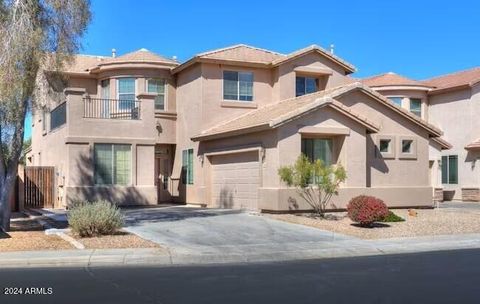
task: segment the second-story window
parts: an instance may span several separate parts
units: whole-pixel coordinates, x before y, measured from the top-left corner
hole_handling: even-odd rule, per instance
[[[410,112],[418,116],[419,117],[421,117],[421,99],[413,98],[411,98],[410,101]]]
[[[223,71],[223,83],[224,81],[223,90],[223,96],[225,100],[249,101],[253,101],[253,73],[251,72]]]
[[[119,109],[122,110],[134,108],[133,107],[136,95],[135,88],[135,78],[119,78],[118,81],[118,89]]]
[[[105,80],[101,80],[100,84],[101,90],[101,98],[104,99],[110,99],[110,80],[108,79],[103,79]]]
[[[311,77],[307,77],[297,76],[296,79],[296,97],[311,93],[317,92],[318,90],[318,80],[315,78]]]
[[[392,101],[392,102],[400,107],[402,107],[402,102],[403,98],[401,97],[388,97],[389,100]]]
[[[163,79],[148,79],[147,82],[147,92],[157,94],[155,98],[155,110],[165,110],[165,80]]]

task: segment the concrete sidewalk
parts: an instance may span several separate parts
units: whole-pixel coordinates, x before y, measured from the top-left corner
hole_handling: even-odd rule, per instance
[[[163,249],[118,249],[84,250],[42,251],[31,251],[0,253],[0,268],[33,267],[73,267],[137,265],[196,265],[231,263],[264,262],[298,260],[335,258],[395,254],[448,250],[480,248],[480,234],[433,236],[424,237],[374,240],[367,240],[351,245],[347,241],[325,242],[321,249],[312,249],[292,251],[285,251],[245,254],[236,254],[231,252],[224,254],[207,254],[203,253],[195,254],[173,254]]]

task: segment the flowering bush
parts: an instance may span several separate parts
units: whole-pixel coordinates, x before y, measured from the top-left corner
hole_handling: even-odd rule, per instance
[[[367,227],[371,226],[374,222],[383,220],[385,218],[389,215],[389,211],[385,203],[381,200],[377,198],[370,196],[361,195],[351,199],[347,206],[347,210],[348,216],[351,220],[358,223],[362,226],[366,226]]]

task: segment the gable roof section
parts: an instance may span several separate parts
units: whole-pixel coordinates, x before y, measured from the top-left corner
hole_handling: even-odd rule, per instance
[[[397,74],[392,72],[387,73],[378,75],[362,79],[361,82],[366,85],[371,87],[392,86],[409,86],[428,87],[428,86],[418,81],[413,80]]]
[[[479,82],[480,82],[480,67],[475,67],[475,68],[444,75],[436,77],[421,81],[423,84],[435,87],[430,93],[438,93],[452,89],[463,88],[467,88],[472,86]]]
[[[236,63],[252,64],[265,67],[274,67],[312,52],[316,52],[345,68],[348,72],[352,73],[356,70],[354,66],[339,57],[334,55],[322,48],[316,45],[313,45],[286,55],[272,51],[251,46],[243,44],[236,45],[198,54],[189,60],[172,70],[174,74],[181,71],[197,62],[214,61],[212,60]]]
[[[191,139],[195,141],[226,137],[227,136],[253,132],[275,128],[320,108],[327,106],[338,111],[361,124],[369,130],[373,132],[378,132],[380,128],[376,123],[371,121],[362,115],[355,112],[335,99],[345,94],[356,90],[360,90],[407,118],[411,121],[425,129],[434,136],[440,136],[443,132],[407,111],[402,109],[381,95],[369,88],[357,82],[355,83],[281,101],[247,113],[232,120],[218,125],[206,130]]]
[[[351,73],[355,72],[356,68],[351,64],[321,47],[317,45],[312,45],[305,48],[298,50],[283,57],[272,61],[272,66],[277,66],[284,63],[295,59],[310,53],[314,52],[319,54],[327,58],[343,67],[347,71]]]

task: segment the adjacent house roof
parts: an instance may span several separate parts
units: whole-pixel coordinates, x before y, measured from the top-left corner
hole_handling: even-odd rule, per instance
[[[392,72],[387,73],[370,77],[361,80],[362,83],[366,85],[371,87],[390,86],[420,86],[424,87],[426,85],[418,81],[410,79]]]
[[[339,57],[332,54],[319,46],[313,45],[286,55],[272,51],[259,48],[243,44],[236,45],[198,54],[186,62],[172,70],[174,74],[192,65],[197,62],[202,62],[215,60],[236,63],[247,63],[267,67],[274,67],[294,59],[312,52],[318,53],[324,56],[343,67],[347,71],[351,73],[356,70],[354,66]]]
[[[319,108],[327,106],[336,110],[365,126],[369,130],[376,133],[380,128],[376,123],[371,121],[362,115],[355,112],[335,99],[354,90],[361,90],[428,131],[432,136],[440,136],[443,132],[432,125],[396,105],[383,96],[360,83],[354,83],[302,96],[281,101],[247,113],[239,117],[206,130],[192,138],[194,141],[211,139],[275,128],[281,125],[313,111]]]
[[[480,138],[470,143],[465,146],[465,149],[470,150],[476,149],[480,149]]]
[[[466,87],[470,87],[479,82],[480,82],[480,67],[475,67],[475,68],[444,75],[428,79],[422,81],[423,84],[435,87],[432,91],[432,93],[439,92],[452,89]]]

